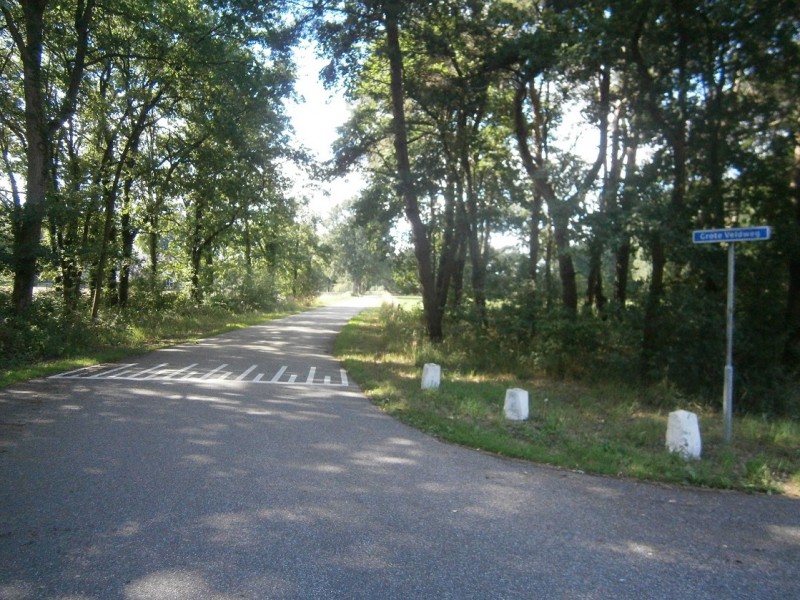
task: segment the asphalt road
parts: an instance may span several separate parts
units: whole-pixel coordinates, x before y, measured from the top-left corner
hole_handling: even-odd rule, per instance
[[[0,599],[128,600],[316,598],[435,599],[590,598],[605,599],[800,598],[800,502],[787,498],[692,490],[595,477],[503,459],[438,442],[393,420],[370,405],[328,352],[338,328],[362,307],[342,304],[127,361],[35,381],[0,391]]]

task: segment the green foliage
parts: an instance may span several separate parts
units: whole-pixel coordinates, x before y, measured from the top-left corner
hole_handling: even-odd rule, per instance
[[[92,322],[86,313],[74,313],[65,311],[61,296],[53,292],[38,293],[33,305],[22,315],[15,313],[9,294],[0,292],[0,368],[74,355],[77,347],[80,353],[125,343],[126,338],[125,325],[113,315],[103,321]]]
[[[600,320],[589,311],[572,318],[564,313],[532,309],[524,300],[525,296],[499,304],[490,304],[485,324],[476,323],[469,309],[449,317],[446,323],[446,337],[440,344],[426,340],[421,316],[416,309],[384,308],[380,316],[387,332],[389,351],[406,352],[418,367],[427,362],[435,362],[460,372],[505,372],[521,378],[544,377],[550,380],[641,387],[645,404],[657,408],[672,408],[677,399],[691,398],[692,403],[713,408],[720,403],[724,358],[724,308],[718,300],[698,297],[687,288],[687,294],[674,293],[665,304],[664,322],[671,324],[660,332],[664,340],[658,359],[660,367],[649,385],[639,378],[641,313],[634,308],[608,313]],[[759,361],[752,365],[739,364],[734,407],[739,414],[766,414],[800,417],[796,381],[775,367],[769,368]],[[743,327],[741,346],[750,331]]]
[[[517,377],[515,356],[506,353],[501,360],[488,360],[481,355],[497,353],[497,347],[474,346],[474,337],[463,338],[451,329],[445,342],[434,346],[424,338],[419,309],[385,305],[379,310],[364,312],[346,327],[336,344],[336,353],[376,405],[407,423],[448,441],[501,454],[581,471],[659,481],[763,492],[800,493],[800,458],[795,450],[800,442],[800,425],[797,421],[773,418],[736,416],[734,442],[730,447],[722,444],[722,419],[718,413],[690,402],[673,387],[665,385],[643,389],[622,381],[591,382],[557,381],[540,375]],[[686,407],[699,413],[704,453],[700,461],[687,461],[664,450],[667,411]],[[502,415],[504,389],[518,386],[530,392],[530,419],[523,422],[507,422]],[[435,361],[443,367],[443,379],[438,391],[419,389],[422,362]],[[577,343],[587,332],[567,330]]]

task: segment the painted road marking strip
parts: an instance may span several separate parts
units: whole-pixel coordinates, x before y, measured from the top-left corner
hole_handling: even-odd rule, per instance
[[[155,365],[157,366],[145,370],[138,373],[134,376],[131,376],[132,378],[147,374],[154,371],[157,371],[167,365],[169,364],[167,363],[161,363],[163,364]],[[147,379],[149,378],[145,378],[143,379]]]
[[[253,365],[250,367],[240,375],[236,378],[236,381],[241,381],[251,372],[255,369],[256,369],[258,365]]]
[[[162,369],[142,379],[145,380],[149,380],[157,378],[169,372],[169,369]]]
[[[272,378],[270,381],[272,383],[277,383],[287,368],[286,366],[282,366],[279,370]]]
[[[202,380],[207,380],[209,379],[215,374],[227,366],[229,366],[227,364],[223,364],[209,372],[200,378]]]
[[[129,364],[126,364],[116,368],[93,375],[87,378],[94,379],[102,377],[104,378],[112,376],[111,373],[116,373],[123,370],[128,369],[131,367],[136,366],[137,363],[133,363]]]
[[[119,373],[116,374],[108,376],[107,378],[111,379],[120,378],[124,379],[128,379],[130,377],[124,377],[122,376],[126,376],[134,371],[130,369],[119,372]]]
[[[75,369],[71,371],[61,374],[54,375],[49,377],[50,378],[56,378],[67,377],[83,371],[86,371],[91,369],[91,367],[80,367],[82,368]]]
[[[166,377],[164,378],[166,379],[170,379],[191,369],[196,366],[197,366],[198,363],[194,363],[174,372]]]
[[[339,369],[341,382],[337,382],[333,375],[324,373],[317,377],[320,368],[316,366],[309,367],[305,378],[295,373],[291,373],[286,377],[288,366],[281,366],[270,379],[264,379],[265,373],[258,373],[252,379],[248,378],[259,365],[252,365],[234,379],[227,379],[235,372],[231,371],[222,371],[229,364],[222,364],[211,370],[196,370],[198,363],[193,363],[179,369],[168,368],[169,363],[163,363],[138,371],[133,368],[139,363],[128,363],[108,369],[109,365],[97,365],[90,367],[85,367],[50,376],[49,378],[130,381],[207,381],[230,383],[239,382],[243,383],[278,384],[285,384],[333,387],[349,387],[349,382],[345,369]],[[323,371],[328,369],[323,366]],[[101,372],[95,372],[99,368]]]

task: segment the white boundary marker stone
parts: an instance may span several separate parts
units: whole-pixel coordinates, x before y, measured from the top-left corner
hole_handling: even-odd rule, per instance
[[[671,452],[680,454],[685,458],[700,459],[702,446],[697,414],[683,410],[680,410],[669,413],[666,440],[667,449]]]
[[[426,363],[423,368],[421,384],[421,389],[438,389],[440,384],[441,370],[440,365],[433,363]]]
[[[519,388],[511,388],[506,390],[504,406],[504,413],[506,418],[510,420],[526,420],[529,415],[529,396],[527,391]]]

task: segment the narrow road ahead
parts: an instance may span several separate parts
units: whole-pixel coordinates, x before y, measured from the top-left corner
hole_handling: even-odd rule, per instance
[[[115,364],[72,372],[0,390],[0,600],[271,599],[350,599],[717,598],[800,599],[800,502],[793,499],[673,488],[577,474],[494,457],[439,442],[393,420],[371,406],[329,352],[337,330],[363,306],[354,303],[317,310]]]

